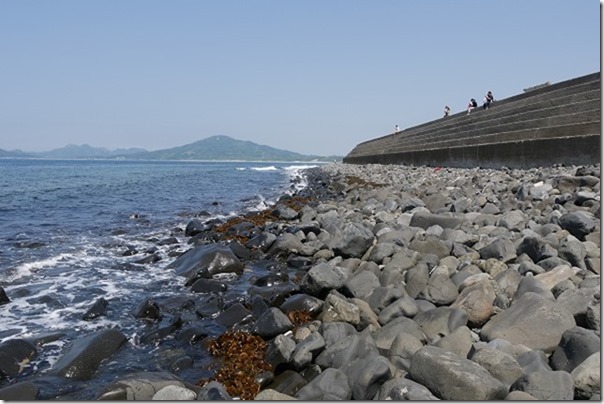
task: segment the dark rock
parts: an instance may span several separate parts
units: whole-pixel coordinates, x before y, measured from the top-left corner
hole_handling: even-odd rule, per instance
[[[345,258],[355,257],[358,258],[362,256],[372,244],[374,239],[374,236],[372,232],[360,224],[356,223],[347,223],[341,230],[340,234],[330,240],[330,246],[336,255],[339,255]]]
[[[186,252],[169,265],[168,268],[174,269],[177,275],[186,277],[190,279],[194,277],[201,278],[210,278],[214,275],[220,273],[242,273],[244,265],[235,255],[229,247],[218,244],[209,244],[196,247]]]
[[[569,373],[562,371],[538,371],[521,376],[510,388],[511,391],[519,390],[527,393],[539,400],[553,400],[557,401],[568,400],[573,400],[574,396],[574,383],[573,379]]]
[[[105,316],[108,303],[104,298],[98,298],[95,302],[91,308],[83,315],[83,320],[88,321],[96,318],[100,316]]]
[[[191,287],[191,291],[197,293],[219,293],[226,292],[228,288],[227,284],[213,279],[207,279],[203,278],[197,280]]]
[[[257,235],[250,239],[245,245],[247,248],[254,249],[258,249],[266,253],[277,238],[277,236],[271,233],[266,232]]]
[[[33,383],[29,381],[23,381],[10,385],[6,387],[0,388],[0,400],[7,401],[32,401],[37,399],[39,391],[38,387]]]
[[[141,302],[137,308],[134,312],[134,317],[138,318],[142,318],[154,320],[158,320],[161,316],[160,309],[159,305],[152,299],[146,299],[145,301]]]
[[[292,370],[285,370],[285,371],[276,376],[272,383],[268,387],[268,389],[271,389],[287,395],[292,396],[297,393],[300,389],[308,383],[305,378],[298,373]]]
[[[517,255],[527,254],[531,259],[535,263],[552,256],[556,255],[556,252],[549,247],[547,243],[541,238],[528,236],[523,238],[521,242],[518,246],[516,250]]]
[[[278,308],[272,307],[261,316],[256,322],[253,328],[254,333],[264,338],[269,339],[288,331],[293,328],[293,325],[286,315],[280,310]]]
[[[221,311],[224,305],[223,299],[221,297],[213,295],[203,297],[195,304],[195,310],[198,315],[202,317],[213,317],[217,313]]]
[[[353,334],[329,345],[319,354],[315,361],[315,363],[325,369],[330,368],[340,368],[357,359],[379,354],[374,341],[370,338],[364,337],[357,334]]]
[[[206,227],[200,220],[196,219],[192,219],[187,225],[185,229],[185,236],[190,237],[194,236],[206,230]]]
[[[499,237],[489,244],[479,250],[480,255],[482,259],[486,259],[493,258],[500,260],[504,262],[508,262],[516,258],[516,249],[513,243],[509,238]]]
[[[197,395],[197,401],[231,401],[232,397],[227,393],[225,386],[220,383],[216,381],[212,381],[207,384],[201,388]]]
[[[550,358],[550,365],[553,370],[562,370],[570,373],[579,365],[590,356],[595,353],[600,351],[600,347],[601,343],[600,338],[594,331],[579,327],[573,327],[563,333],[559,344]]]
[[[457,286],[452,282],[445,267],[437,267],[429,278],[427,285],[423,288],[417,297],[421,299],[426,300],[438,306],[448,305],[454,302],[459,295]],[[443,270],[438,270],[440,268]]]
[[[5,291],[1,286],[0,288],[0,306],[6,304],[10,302],[10,300],[7,295]]]
[[[586,212],[579,211],[564,214],[559,219],[559,223],[562,228],[568,231],[579,240],[583,241],[585,240],[585,236],[594,231],[598,223],[593,214]]]
[[[524,374],[528,374],[533,372],[542,371],[550,371],[552,370],[549,364],[548,358],[544,352],[540,350],[532,350],[518,354],[516,359],[519,364],[523,369]]]
[[[290,338],[284,335],[280,334],[275,337],[270,343],[265,356],[265,360],[275,368],[282,364],[286,364],[290,362],[293,353],[296,348],[296,343]]]
[[[317,332],[312,332],[309,336],[297,344],[291,356],[291,364],[297,369],[302,369],[307,367],[311,362],[314,356],[319,352],[325,348],[325,342],[322,336]]]
[[[376,288],[380,286],[380,282],[377,276],[373,272],[367,271],[360,271],[345,281],[343,293],[347,296],[359,298],[363,299],[371,294],[374,290]]]
[[[10,339],[0,344],[0,380],[3,376],[16,377],[22,370],[22,364],[26,363],[37,356],[37,349],[32,343],[22,339]]]
[[[380,286],[373,289],[372,293],[365,299],[368,303],[371,308],[378,313],[397,300],[407,295],[404,289],[394,287],[390,286]]]
[[[328,347],[349,336],[358,334],[355,327],[348,323],[342,322],[331,322],[327,323],[322,323],[320,329],[321,332],[325,341],[326,346]]]
[[[144,265],[145,264],[152,264],[158,262],[162,260],[162,257],[158,254],[152,254],[145,257],[135,261],[133,262],[136,264]]]
[[[382,354],[386,355],[391,348],[393,342],[397,335],[404,333],[411,334],[423,342],[426,343],[426,336],[418,324],[414,320],[404,317],[399,317],[373,332],[373,336],[376,345]]]
[[[178,244],[179,242],[177,238],[175,237],[170,237],[159,241],[157,244],[158,245],[162,246]]]
[[[422,312],[415,316],[413,320],[418,325],[428,341],[435,341],[449,334],[458,328],[467,325],[468,317],[465,311],[458,308],[444,307],[438,307],[434,309]]]
[[[51,369],[52,373],[67,378],[81,380],[87,380],[91,378],[102,361],[112,356],[127,340],[123,333],[116,329],[109,329],[95,332],[72,342]]]
[[[193,324],[189,325],[181,330],[179,332],[176,336],[177,339],[188,343],[194,343],[202,340],[211,334],[207,328],[200,324]]]
[[[417,304],[414,299],[405,294],[404,296],[393,302],[385,308],[380,312],[378,320],[381,325],[385,325],[394,319],[401,316],[410,317],[410,318],[416,315],[419,310]]]
[[[252,314],[247,308],[240,303],[235,303],[229,307],[224,311],[216,317],[215,321],[220,324],[228,328],[233,326],[247,319],[251,320]]]
[[[148,332],[144,334],[140,337],[140,343],[144,344],[147,343],[165,338],[166,337],[182,326],[182,320],[180,316],[176,315],[174,316],[168,316],[164,317],[154,330]]]
[[[333,289],[337,289],[343,286],[347,278],[347,275],[342,268],[336,267],[326,263],[320,263],[309,270],[303,278],[301,282],[301,286],[302,290],[310,295],[322,298],[330,291]]]
[[[410,374],[412,379],[428,388],[438,397],[445,400],[502,400],[508,393],[507,389],[500,381],[496,379],[485,369],[476,363],[439,348],[431,346],[425,346],[414,354],[411,360]]]
[[[394,339],[387,355],[393,365],[408,372],[410,365],[410,361],[413,355],[425,345],[419,339],[412,335],[404,333],[401,333]]]
[[[322,309],[324,303],[321,299],[305,294],[296,294],[286,299],[280,307],[283,312],[287,314],[293,311],[299,312],[300,311],[305,311],[309,313],[314,314],[319,313]]]

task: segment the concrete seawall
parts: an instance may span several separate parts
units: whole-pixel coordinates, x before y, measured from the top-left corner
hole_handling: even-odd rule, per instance
[[[429,122],[359,144],[343,159],[346,164],[401,164],[458,167],[480,167],[497,168],[503,166],[514,168],[526,168],[562,164],[598,164],[601,159],[601,85],[600,72],[545,86],[495,102],[491,109],[483,110],[480,105],[469,116],[465,111],[443,118]]]

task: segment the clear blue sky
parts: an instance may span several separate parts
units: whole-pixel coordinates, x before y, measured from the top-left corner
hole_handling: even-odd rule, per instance
[[[391,132],[396,124],[404,128],[441,117],[445,103],[455,112],[463,110],[472,96],[480,101],[488,89],[499,99],[522,92],[523,88],[548,81],[556,82],[600,71],[600,2],[593,0],[357,0],[169,0],[0,0],[0,148],[7,150],[45,151],[71,144],[87,144],[107,148],[140,147],[153,150],[179,146],[218,134],[306,154],[346,154],[358,143]]]

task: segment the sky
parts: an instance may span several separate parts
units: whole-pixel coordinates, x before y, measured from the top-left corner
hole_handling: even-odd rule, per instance
[[[0,0],[0,148],[5,150],[46,151],[72,144],[86,144],[110,149],[136,147],[154,150],[176,147],[219,134],[299,153],[318,155],[345,155],[361,142],[393,132],[396,124],[402,129],[440,118],[446,104],[454,113],[464,110],[470,97],[480,101],[489,89],[497,100],[513,96],[528,87],[548,81],[553,83],[600,71],[601,51],[601,2],[594,0],[241,0]]]

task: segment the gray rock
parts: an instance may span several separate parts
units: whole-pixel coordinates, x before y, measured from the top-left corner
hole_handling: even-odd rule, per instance
[[[297,218],[298,216],[298,212],[297,212],[293,209],[281,204],[277,204],[277,206],[273,209],[272,214],[278,218],[278,219],[285,220],[293,220]]]
[[[359,330],[363,330],[368,327],[372,325],[375,329],[380,327],[378,316],[368,303],[360,299],[353,298],[349,300],[359,308],[360,323],[356,326]]]
[[[193,400],[197,397],[197,393],[189,389],[179,386],[169,385],[162,388],[153,395],[152,400],[184,401]]]
[[[601,343],[600,338],[594,331],[579,327],[573,327],[563,333],[559,344],[550,358],[550,365],[553,370],[563,370],[569,373],[590,356],[595,353],[600,351],[600,347]]]
[[[498,220],[497,223],[498,226],[506,228],[510,230],[520,231],[525,228],[528,219],[527,215],[522,212],[518,210],[512,210],[507,212],[504,212]]]
[[[309,382],[305,379],[299,373],[292,370],[286,370],[276,376],[271,384],[267,388],[290,396],[294,396],[298,390],[299,390]]]
[[[197,277],[210,278],[214,275],[220,273],[241,273],[244,266],[229,247],[218,244],[208,244],[199,246],[189,250],[172,262],[168,267],[174,270],[177,275],[189,278]]]
[[[293,328],[293,325],[286,315],[280,310],[278,308],[272,307],[263,314],[256,322],[253,328],[254,333],[264,338],[268,339],[272,338]]]
[[[529,256],[534,263],[538,262],[544,259],[557,255],[555,250],[551,249],[543,238],[539,237],[529,236],[525,236],[522,240],[518,246],[516,252],[518,256],[525,254]]]
[[[347,377],[351,387],[353,400],[368,400],[373,397],[381,385],[391,377],[390,363],[385,357],[377,355],[371,355],[358,359],[344,365],[341,369]]]
[[[299,400],[311,401],[340,400],[348,400],[352,397],[352,392],[345,374],[340,370],[332,368],[328,368],[298,391],[294,396]]]
[[[514,296],[514,299],[518,299],[527,293],[532,293],[537,294],[543,298],[548,300],[555,301],[555,298],[549,287],[535,277],[530,276],[526,276],[519,282],[518,287]]]
[[[393,365],[400,369],[407,371],[409,370],[411,358],[418,350],[422,348],[424,344],[419,339],[412,335],[405,333],[401,333],[395,337],[388,353],[388,357]]]
[[[296,369],[300,369],[304,368],[310,364],[314,355],[321,351],[325,348],[325,342],[322,336],[317,332],[312,332],[309,337],[297,344],[291,356],[291,363]]]
[[[505,398],[506,401],[530,401],[537,400],[536,398],[529,394],[525,392],[521,391],[512,391],[508,393],[508,394]]]
[[[426,286],[420,292],[417,297],[428,301],[438,306],[448,305],[454,302],[459,295],[457,286],[452,282],[448,275],[448,272],[445,267],[441,267],[437,267],[429,278]],[[444,270],[439,272],[439,268]]]
[[[373,332],[373,338],[377,347],[384,356],[391,348],[393,341],[399,334],[404,333],[410,334],[412,335],[424,343],[426,342],[426,336],[418,324],[414,320],[404,317],[399,317]]]
[[[279,365],[289,363],[289,362],[296,347],[295,341],[287,336],[280,334],[275,337],[270,343],[265,356],[265,360],[275,368]]]
[[[369,271],[362,271],[357,273],[347,280],[344,285],[345,290],[347,295],[354,297],[363,299],[367,297],[373,293],[374,289],[380,286],[380,282],[377,276],[373,273]]]
[[[496,297],[495,291],[490,280],[479,280],[479,281],[463,288],[454,302],[449,306],[455,308],[459,308],[465,311],[468,317],[468,323],[474,327],[480,327],[490,319],[494,312],[494,307],[493,303]]]
[[[324,303],[322,312],[319,316],[319,319],[324,322],[346,322],[356,326],[360,324],[360,310],[355,304],[350,302],[336,291],[332,291],[326,298]]]
[[[554,400],[558,401],[565,400],[573,400],[574,396],[574,383],[573,379],[569,373],[562,371],[538,371],[523,375],[509,387],[511,391],[519,390],[527,393],[539,400]]]
[[[517,361],[523,369],[524,374],[528,374],[533,372],[544,371],[551,371],[548,358],[544,352],[540,350],[532,350],[526,352],[520,353],[517,357]]]
[[[382,310],[379,315],[378,320],[381,325],[386,324],[395,318],[402,316],[409,317],[413,317],[419,312],[417,304],[414,299],[413,299],[407,295],[405,295],[392,303]]]
[[[258,249],[263,252],[267,252],[277,238],[273,233],[265,232],[252,237],[245,245],[246,247],[252,249]]]
[[[484,368],[507,387],[508,387],[523,374],[523,369],[513,356],[500,350],[485,347],[474,351],[470,358],[470,359],[480,365]]]
[[[336,255],[339,255],[345,258],[354,257],[360,258],[372,244],[374,240],[374,236],[372,232],[360,224],[356,223],[349,223],[345,225],[340,234],[332,239],[330,246]]]
[[[387,381],[382,385],[373,400],[386,401],[384,400],[405,401],[439,400],[426,387],[412,380],[404,378],[396,378]]]
[[[500,260],[504,262],[508,262],[516,258],[516,249],[513,243],[510,239],[503,237],[499,237],[489,244],[479,250],[480,255],[482,259],[486,259],[493,258]]]
[[[347,337],[326,347],[316,358],[315,363],[323,368],[339,368],[359,358],[363,358],[369,356],[378,355],[378,350],[374,341],[370,338],[363,337],[358,334],[354,334]]]
[[[405,279],[406,283],[405,288],[410,297],[417,298],[421,291],[425,288],[428,283],[430,276],[429,277],[430,270],[425,263],[418,263],[417,265],[410,269],[405,273]]]
[[[464,311],[458,308],[444,307],[445,306],[419,313],[420,314],[414,317],[414,322],[418,325],[429,341],[435,341],[449,334],[458,328],[467,325],[468,316]]]
[[[554,302],[546,299],[535,293],[527,292],[515,301],[510,308],[492,318],[483,327],[481,331],[481,338],[488,341],[498,338],[506,339],[513,344],[522,344],[533,349],[539,349],[549,353],[555,349],[563,333],[576,325],[572,314]]]
[[[266,252],[267,255],[274,257],[286,256],[293,253],[305,256],[311,256],[318,251],[318,249],[304,244],[296,235],[289,233],[283,233],[277,237],[277,238]]]
[[[559,304],[567,309],[574,317],[577,324],[584,327],[589,328],[587,316],[589,308],[595,306],[593,305],[599,306],[598,301],[600,299],[595,297],[600,295],[600,287],[596,288],[568,289],[559,294],[556,300]]]
[[[468,327],[462,326],[455,329],[454,331],[435,342],[433,345],[453,353],[463,358],[467,358],[473,343],[471,331]]]
[[[339,341],[349,336],[358,334],[355,327],[348,323],[342,322],[329,322],[327,323],[322,323],[320,327],[320,331],[324,339],[326,347],[329,347]]]
[[[390,286],[380,286],[373,289],[372,293],[365,299],[368,303],[371,308],[378,313],[397,300],[401,298],[406,295],[405,290],[401,288]]]
[[[575,395],[575,399],[592,399],[595,395],[600,393],[601,389],[601,376],[600,372],[601,368],[601,355],[599,351],[590,356],[572,371],[571,375],[574,381]]]
[[[409,246],[410,249],[422,254],[426,254],[430,253],[435,254],[440,258],[443,258],[450,255],[452,248],[452,242],[445,242],[436,238],[428,236],[425,240],[414,239]]]
[[[155,393],[165,387],[170,385],[184,387],[184,383],[174,375],[168,372],[139,372],[128,375],[124,378],[112,383],[106,387],[97,399],[102,400],[151,400]]]
[[[254,400],[259,401],[283,401],[296,400],[295,398],[289,395],[281,393],[275,390],[270,389],[266,389],[257,394]]]
[[[571,237],[561,241],[558,249],[559,257],[567,261],[573,266],[578,267],[582,269],[587,269],[585,262],[587,252],[586,248],[583,243]]]
[[[585,240],[585,236],[594,231],[598,223],[595,217],[589,212],[578,211],[564,214],[559,219],[559,223],[562,228],[568,231],[579,240],[583,241]]]
[[[421,349],[412,357],[411,362],[410,374],[412,379],[428,388],[436,396],[441,399],[448,400],[502,400],[508,392],[505,386],[491,375],[488,371],[476,363],[440,348],[431,346],[426,346]]]
[[[103,360],[112,356],[127,340],[123,333],[117,329],[99,330],[98,331],[76,340],[69,345],[56,363],[52,367],[51,372],[56,375],[79,380],[87,380],[91,378]]]
[[[309,270],[304,276],[301,282],[301,287],[304,292],[320,298],[325,296],[330,290],[342,287],[347,279],[347,274],[343,268],[335,267],[326,263],[320,263]]]
[[[451,216],[439,215],[429,213],[420,211],[413,214],[411,219],[410,226],[426,229],[436,225],[442,228],[459,229],[463,222],[463,218]]]

